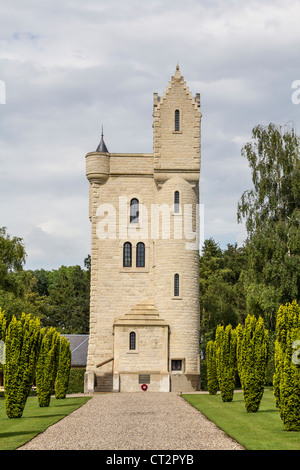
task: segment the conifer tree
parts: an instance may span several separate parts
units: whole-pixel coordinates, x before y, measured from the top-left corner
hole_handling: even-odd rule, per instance
[[[42,328],[42,336],[40,352],[36,368],[36,381],[39,407],[45,407],[49,406],[51,396],[54,386],[58,363],[59,345],[59,334],[54,327],[47,328]]]
[[[6,328],[7,323],[5,313],[0,306],[0,340],[3,341],[5,340],[5,336]]]
[[[295,300],[291,303],[280,306],[277,314],[276,325],[275,358],[275,372],[273,380],[274,388],[275,402],[286,430],[299,431],[300,427],[300,362],[297,351],[293,349],[299,347],[300,333],[300,307]]]
[[[208,342],[206,350],[207,354],[207,384],[208,390],[210,395],[215,395],[217,392],[219,387],[217,378],[216,359],[214,341],[213,342],[212,340]]]
[[[225,327],[222,325],[218,325],[216,332],[215,346],[216,350],[216,357],[217,375],[222,401],[227,402],[232,401],[235,385],[235,380],[237,367],[236,354],[237,334],[230,324]]]
[[[6,352],[6,363],[4,369],[4,379],[5,397],[6,413],[9,418],[20,418],[22,414],[34,380],[35,368],[39,353],[41,338],[41,331],[39,319],[31,317],[31,315],[23,313],[18,321],[14,315],[8,327],[5,340]]]
[[[243,391],[244,397],[244,402],[247,412],[254,412],[258,411],[263,394],[266,379],[266,375],[268,356],[268,347],[269,343],[268,332],[264,327],[264,322],[261,316],[257,319],[255,316],[248,315],[245,320],[244,328],[237,328],[237,342],[238,340],[237,350],[238,370]]]
[[[60,341],[59,356],[59,360],[57,373],[55,385],[55,396],[57,399],[61,398],[65,398],[67,391],[69,382],[69,378],[71,365],[71,353],[70,344],[68,340],[63,336],[61,336]]]
[[[6,361],[5,348],[5,336],[7,321],[5,316],[5,312],[0,308],[0,370],[2,370],[2,372]]]

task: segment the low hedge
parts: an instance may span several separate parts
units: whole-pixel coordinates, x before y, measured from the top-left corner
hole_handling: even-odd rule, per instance
[[[80,393],[84,393],[84,379],[85,369],[71,369],[70,372],[69,383],[68,387],[67,394]]]

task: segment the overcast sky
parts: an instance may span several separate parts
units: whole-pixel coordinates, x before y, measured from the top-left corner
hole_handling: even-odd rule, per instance
[[[28,256],[25,269],[55,269],[62,265],[83,265],[83,260],[90,252],[90,222],[88,216],[88,182],[85,176],[85,154],[96,149],[100,140],[102,123],[107,147],[110,152],[153,152],[152,128],[153,92],[162,95],[178,65],[193,95],[201,93],[202,128],[201,201],[204,206],[204,238],[213,237],[223,249],[228,242],[242,244],[246,234],[242,225],[238,225],[236,219],[237,203],[243,192],[251,187],[251,174],[247,162],[241,156],[241,147],[251,139],[251,129],[258,124],[266,125],[271,122],[283,125],[292,120],[299,129],[300,106],[292,102],[292,82],[300,79],[300,1],[211,0],[105,0],[3,0],[0,5],[0,226],[6,226],[11,235],[23,238]]]

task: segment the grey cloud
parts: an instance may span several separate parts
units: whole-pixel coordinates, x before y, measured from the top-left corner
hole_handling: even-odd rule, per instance
[[[165,2],[161,0],[129,1],[70,0],[43,2],[15,0],[2,6],[0,40],[0,79],[5,81],[7,89],[7,104],[0,106],[0,226],[7,225],[9,233],[23,236],[28,253],[28,266],[58,266],[62,264],[81,264],[90,242],[90,224],[88,218],[88,183],[85,177],[85,154],[97,148],[103,123],[106,144],[111,152],[152,152],[152,118],[153,92],[163,93],[178,61],[182,72],[193,94],[200,91],[203,117],[202,136],[201,202],[205,205],[205,236],[213,237],[223,245],[229,242],[241,241],[243,228],[236,225],[236,207],[239,197],[251,184],[249,168],[241,156],[240,148],[251,136],[251,130],[256,124],[285,123],[290,120],[299,123],[299,108],[291,103],[291,82],[300,78],[298,71],[298,48],[300,33],[297,21],[300,11],[299,3],[291,0],[284,3],[278,1],[194,0]]]

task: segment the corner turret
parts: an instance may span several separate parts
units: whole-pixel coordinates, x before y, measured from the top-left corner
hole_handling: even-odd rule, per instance
[[[99,144],[95,152],[91,152],[86,155],[86,176],[90,183],[95,183],[102,184],[106,182],[109,176],[110,170],[110,155],[104,141],[103,134],[103,126],[102,128],[101,139]]]

